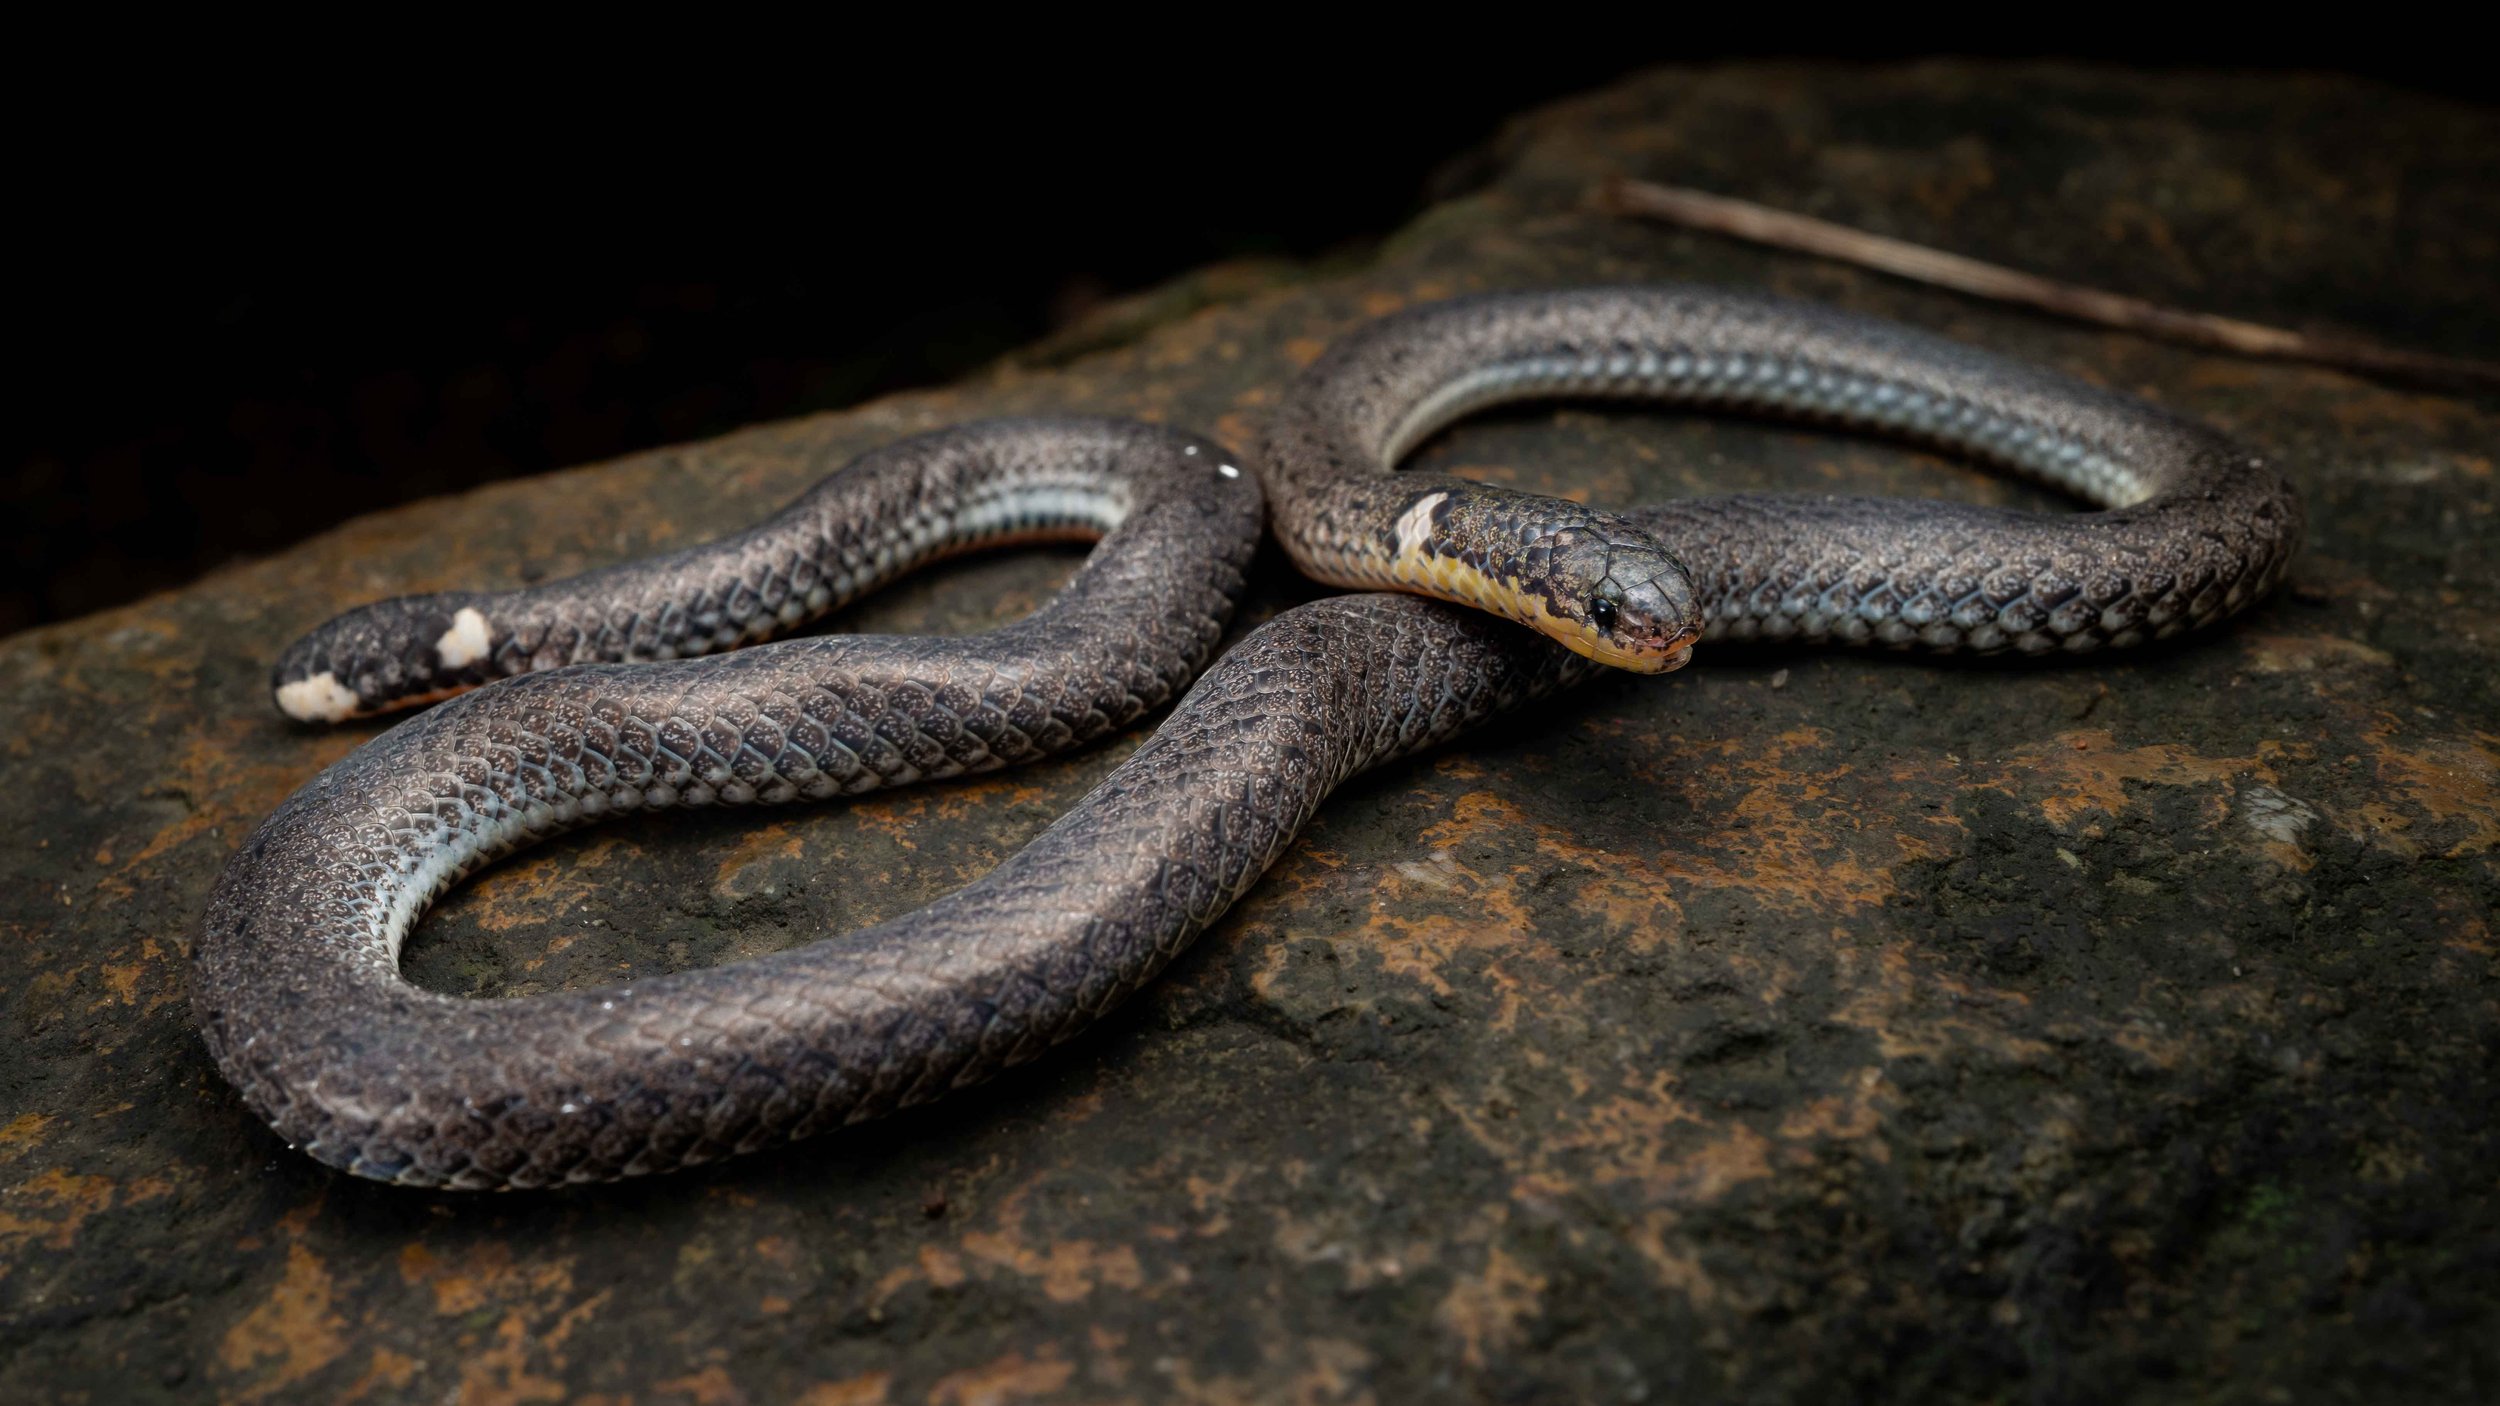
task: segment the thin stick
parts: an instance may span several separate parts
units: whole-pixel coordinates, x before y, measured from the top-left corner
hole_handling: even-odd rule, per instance
[[[2163,306],[2145,300],[2054,280],[1734,198],[1618,177],[1601,187],[1596,201],[1601,208],[1833,259],[1997,301],[2018,304],[2081,321],[2255,357],[2286,359],[2413,378],[2500,385],[2500,364],[2405,350],[2347,336],[2300,332]]]

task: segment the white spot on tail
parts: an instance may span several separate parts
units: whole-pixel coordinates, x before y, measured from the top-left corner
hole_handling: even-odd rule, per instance
[[[1401,555],[1419,551],[1431,533],[1434,512],[1450,496],[1445,492],[1434,492],[1418,500],[1400,517],[1395,526],[1397,549]]]
[[[452,627],[437,640],[435,647],[443,667],[453,669],[461,668],[487,656],[491,642],[487,620],[475,608],[463,607],[454,616]]]
[[[299,721],[314,722],[338,722],[350,716],[359,705],[358,695],[338,682],[333,672],[325,671],[317,675],[280,686],[276,692],[276,701],[283,712]]]

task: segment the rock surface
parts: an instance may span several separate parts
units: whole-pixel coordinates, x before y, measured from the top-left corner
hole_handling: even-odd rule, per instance
[[[1582,192],[1616,171],[1710,187],[2049,273],[2265,321],[2334,324],[2448,352],[2500,356],[2500,118],[2344,81],[1933,66],[1664,72],[1519,121],[1477,161],[1475,185],[1350,267],[1222,269],[1127,305],[969,385],[407,508],[125,610],[0,641],[0,1033],[0,1399],[961,1403],[1039,1400],[2465,1400],[2500,1390],[2500,852],[2500,405],[2313,369],[2241,362],[2032,318],[1821,264],[1588,214]],[[2264,445],[2309,494],[2313,536],[2290,589],[2230,628],[2172,649],[2060,668],[1945,667],[1857,655],[1716,653],[1668,681],[1615,680],[1343,793],[1259,889],[1150,991],[1088,1037],[1002,1082],[852,1134],[656,1183],[507,1199],[419,1195],[338,1177],[277,1145],[217,1080],[187,1022],[185,952],[216,869],[253,822],[368,733],[292,730],[265,701],[266,662],[302,626],[371,596],[559,574],[737,526],[856,452],[918,428],[988,414],[1082,408],[1188,423],[1240,444],[1279,381],[1364,315],[1468,289],[1652,277],[1755,283],[1907,319],[2145,393]],[[499,867],[428,919],[407,960],[423,985],[482,997],[591,985],[806,941],[920,904],[1008,855],[1126,752],[1131,743],[1017,774],[814,810],[661,818],[588,832]],[[1753,425],[1569,407],[1491,418],[1426,449],[1436,466],[1617,501],[1762,485],[2040,500],[1959,466],[1899,449]],[[1075,559],[1038,553],[963,562],[851,613],[848,629],[959,631],[1030,608]],[[1254,618],[1312,592],[1270,560]]]

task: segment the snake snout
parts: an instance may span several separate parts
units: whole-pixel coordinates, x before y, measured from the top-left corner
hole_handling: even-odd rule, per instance
[[[1683,566],[1661,550],[1658,569],[1622,589],[1624,605],[1618,612],[1617,640],[1622,647],[1656,661],[1652,672],[1666,672],[1689,662],[1691,650],[1701,631],[1701,611],[1698,593]]]
[[[1619,529],[1574,531],[1571,541],[1556,551],[1548,614],[1564,629],[1550,632],[1578,653],[1612,666],[1643,673],[1667,672],[1685,664],[1700,633],[1702,615],[1699,594],[1683,564],[1646,532],[1625,525]]]

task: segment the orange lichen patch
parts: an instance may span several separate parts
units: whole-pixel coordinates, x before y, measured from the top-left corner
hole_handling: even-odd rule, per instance
[[[2253,671],[2269,674],[2314,672],[2326,668],[2354,668],[2383,669],[2395,667],[2394,656],[2368,645],[2337,636],[2265,634],[2250,632],[2237,636]]]
[[[2390,747],[2377,753],[2381,777],[2394,783],[2430,820],[2458,826],[2463,834],[2441,854],[2452,859],[2500,846],[2500,737],[2479,732],[2471,739],[2444,739],[2427,742],[2417,752]]]
[[[2345,832],[2374,846],[2403,856],[2408,859],[2420,857],[2424,850],[2408,835],[2414,825],[2413,818],[2384,800],[2370,799],[2344,808],[2338,815]]]
[[[1893,1101],[1887,1094],[1888,1085],[1878,1065],[1860,1069],[1845,1094],[1822,1097],[1789,1110],[1780,1123],[1779,1134],[1782,1139],[1801,1142],[1868,1141],[1867,1151],[1878,1161],[1889,1161],[1889,1150],[1881,1141],[1869,1141],[1882,1124],[1884,1107]]]
[[[1040,1250],[1021,1243],[1009,1236],[986,1231],[964,1235],[961,1246],[970,1257],[1039,1281],[1045,1295],[1055,1302],[1068,1303],[1088,1296],[1100,1284],[1131,1291],[1143,1286],[1144,1276],[1134,1249],[1126,1245],[1103,1247],[1086,1240],[1057,1241]]]
[[[229,1374],[254,1376],[241,1390],[241,1399],[255,1400],[285,1391],[333,1362],[347,1351],[345,1320],[334,1310],[334,1283],[327,1268],[309,1247],[297,1242],[288,1246],[285,1271],[270,1295],[230,1328],[220,1343],[218,1362]]]
[[[430,1288],[437,1314],[458,1318],[497,1304],[516,1302],[542,1302],[569,1294],[573,1287],[572,1262],[568,1257],[517,1262],[508,1243],[484,1242],[465,1251],[455,1262],[444,1262],[421,1243],[411,1242],[400,1251],[398,1267],[403,1282]]]
[[[1683,910],[1671,895],[1673,876],[1648,858],[1583,846],[1564,832],[1534,820],[1518,804],[1488,791],[1470,791],[1450,805],[1450,815],[1419,834],[1431,848],[1425,860],[1399,864],[1393,883],[1384,883],[1385,899],[1424,898],[1419,888],[1440,888],[1473,902],[1473,911],[1523,932],[1533,921],[1522,899],[1525,889],[1550,877],[1550,866],[1516,866],[1489,880],[1447,858],[1459,846],[1494,848],[1516,836],[1530,836],[1536,852],[1584,879],[1570,897],[1574,910],[1599,919],[1609,937],[1636,943],[1656,943],[1683,927]],[[1458,776],[1468,776],[1471,768],[1454,768]]]
[[[5,1125],[0,1125],[0,1160],[15,1161],[40,1144],[44,1129],[54,1121],[51,1115],[27,1111],[17,1116]]]
[[[1673,1235],[1682,1218],[1681,1213],[1668,1207],[1644,1211],[1628,1234],[1629,1242],[1649,1264],[1659,1286],[1682,1294],[1696,1308],[1711,1306],[1724,1295],[1721,1286],[1702,1265],[1699,1255]]]
[[[889,1269],[868,1291],[866,1299],[874,1312],[881,1313],[885,1304],[898,1292],[915,1281],[925,1278],[938,1287],[949,1287],[963,1281],[961,1263],[945,1251],[932,1246],[923,1246],[920,1251],[917,1264],[905,1263]],[[941,1271],[950,1276],[942,1280],[937,1277]]]
[[[0,1201],[0,1277],[5,1277],[19,1250],[26,1242],[37,1241],[52,1250],[67,1250],[74,1242],[80,1227],[93,1216],[110,1208],[116,1200],[117,1186],[108,1177],[71,1173],[54,1167],[8,1190]]]
[[[1981,989],[1936,967],[1932,959],[1909,943],[1893,942],[1875,946],[1835,946],[1836,975],[1849,996],[1831,1016],[1833,1022],[1868,1031],[1885,1060],[1919,1057],[1937,1059],[1956,1049],[1977,1050],[2000,1062],[2021,1067],[2039,1067],[2051,1060],[2054,1051],[2046,1042],[2014,1034],[1987,1013],[2002,1008],[2011,1019],[2030,1003],[2021,993]]]
[[[1436,1262],[1442,1241],[1432,1238],[1412,1239],[1382,1248],[1367,1215],[1351,1206],[1324,1207],[1308,1217],[1273,1208],[1267,1215],[1272,1228],[1267,1241],[1275,1253],[1304,1268],[1339,1273],[1346,1292],[1360,1293],[1376,1285],[1398,1281],[1415,1268]]]
[[[928,1276],[928,1260],[932,1246],[923,1246],[920,1250],[920,1262],[917,1267],[903,1262],[885,1272],[868,1292],[868,1303],[872,1303],[878,1313],[885,1311],[885,1302],[917,1278]],[[955,1284],[963,1280],[963,1266],[954,1262]],[[944,1257],[946,1251],[934,1251]]]
[[[1745,891],[1758,901],[1783,910],[1881,905],[1896,893],[1895,867],[1907,861],[1941,857],[1952,850],[1946,838],[1925,833],[1959,828],[1949,816],[1904,815],[1898,825],[1869,824],[1889,813],[1867,811],[1854,767],[1815,761],[1831,743],[1821,728],[1803,727],[1765,738],[1736,738],[1705,744],[1675,742],[1678,774],[1659,783],[1735,796],[1725,813],[1742,826],[1663,839],[1655,856],[1609,856],[1608,867],[1636,866],[1641,888],[1667,892],[1676,882]],[[1895,786],[1916,778],[1894,777]]]
[[[1486,789],[1451,798],[1442,819],[1419,830],[1416,858],[1397,861],[1378,880],[1360,945],[1387,971],[1447,997],[1460,970],[1495,992],[1494,1029],[1512,1030],[1523,1013],[1547,1002],[1558,954],[1544,933],[1559,903],[1575,920],[1561,925],[1573,933],[1642,951],[1673,943],[1684,927],[1685,890],[1695,887],[1739,889],[1764,905],[1795,911],[1878,905],[1894,893],[1893,869],[1906,860],[1945,855],[1952,844],[1918,832],[1951,822],[1923,816],[1913,831],[1891,832],[1829,817],[1848,803],[1833,786],[1850,773],[1836,767],[1823,779],[1781,765],[1780,756],[1814,746],[1820,735],[1804,729],[1772,744],[1758,785],[1737,780],[1736,814],[1747,818],[1742,853],[1721,859],[1705,852],[1737,831],[1713,834],[1655,855],[1627,854],[1586,845],[1567,827],[1544,824],[1518,801]],[[1289,857],[1273,891],[1251,900],[1252,912],[1307,910],[1314,892],[1334,892],[1342,876],[1301,872]],[[1290,953],[1269,952],[1252,983],[1264,995],[1292,968]],[[1497,871],[1480,870],[1458,857],[1462,854],[1519,853],[1525,839],[1528,858]],[[1417,797],[1429,805],[1441,785],[1467,778],[1469,763],[1452,759]]]
[[[804,841],[793,833],[788,822],[774,822],[762,825],[740,836],[730,851],[716,866],[713,884],[716,891],[727,893],[739,892],[745,887],[739,882],[743,871],[761,862],[776,858],[801,859],[805,849]]]
[[[1147,376],[1143,384],[1131,384],[1130,396],[1169,400],[1171,375],[1211,361],[1237,361],[1242,353],[1237,320],[1220,315],[1200,314],[1163,327],[1156,336],[1132,348],[1131,359]],[[1126,413],[1137,414],[1134,399]]]
[[[527,923],[551,921],[613,891],[614,877],[607,869],[625,841],[615,836],[605,836],[578,844],[525,854],[488,871],[474,882],[474,916],[479,926],[490,932],[503,932]]]
[[[867,1294],[869,1304],[879,1307],[912,1281],[924,1281],[938,1288],[954,1288],[976,1275],[1002,1272],[1037,1282],[1046,1298],[1059,1304],[1082,1300],[1102,1286],[1131,1292],[1145,1287],[1146,1275],[1134,1248],[1128,1245],[1104,1246],[1086,1239],[1055,1240],[1039,1246],[1026,1240],[1027,1188],[1005,1196],[988,1228],[964,1228],[952,1247],[922,1245],[914,1261],[890,1269]],[[1070,1121],[1083,1121],[1093,1110],[1070,1110]]]
[[[1307,900],[1321,894],[1332,893],[1344,877],[1350,861],[1346,854],[1323,846],[1327,820],[1324,814],[1240,902],[1235,911],[1261,919],[1273,912],[1298,913],[1307,911]]]
[[[1780,785],[1748,789],[1733,813],[1747,822],[1745,851],[1737,863],[1711,863],[1672,851],[1658,862],[1661,874],[1753,891],[1767,902],[1810,900],[1817,908],[1878,906],[1898,892],[1893,866],[1903,861],[1942,857],[1948,847],[1900,830],[1878,837],[1879,844],[1893,852],[1881,862],[1869,862],[1835,839],[1835,832],[1859,831],[1865,818],[1854,813],[1832,814],[1820,805],[1830,797],[1821,787],[1808,783],[1801,798]]]
[[[302,783],[353,748],[355,739],[340,734],[313,739],[303,756],[284,762],[254,762],[251,735],[274,725],[260,718],[231,717],[216,723],[181,731],[182,743],[172,751],[165,785],[191,800],[183,815],[148,836],[137,849],[96,880],[95,889],[109,901],[129,900],[145,886],[142,869],[160,856],[218,830],[229,844],[239,842],[248,829]]]
[[[419,1364],[416,1359],[389,1349],[376,1347],[364,1374],[342,1392],[339,1399],[343,1402],[352,1403],[366,1399],[378,1391],[403,1392],[415,1377]]]
[[[1682,1107],[1671,1099],[1656,1106],[1619,1098],[1597,1109],[1554,1138],[1557,1151],[1582,1150],[1594,1155],[1590,1174],[1600,1182],[1632,1182],[1641,1186],[1651,1201],[1681,1206],[1716,1201],[1737,1185],[1771,1176],[1771,1143],[1746,1123],[1728,1123],[1695,1146],[1687,1139],[1658,1138],[1653,1131],[1682,1120]],[[1676,1154],[1667,1149],[1681,1143],[1685,1149]]]
[[[1361,1345],[1338,1338],[1305,1338],[1298,1345],[1308,1364],[1295,1374],[1285,1398],[1302,1406],[1313,1406],[1322,1402],[1370,1402],[1375,1399],[1365,1382],[1377,1359]]]
[[[794,1406],[880,1406],[889,1400],[890,1373],[871,1372],[836,1382],[819,1383],[802,1392],[795,1400]]]
[[[571,1258],[517,1261],[508,1242],[481,1243],[448,1260],[413,1242],[401,1249],[397,1263],[403,1283],[430,1288],[435,1313],[472,1326],[485,1316],[495,1316],[491,1335],[482,1340],[473,1326],[453,1339],[462,1365],[457,1399],[466,1402],[511,1403],[563,1399],[564,1345],[613,1295],[608,1288],[567,1304],[574,1291]]]
[[[1373,290],[1363,294],[1360,303],[1363,316],[1367,318],[1379,318],[1398,311],[1408,305],[1408,298],[1398,293],[1385,290]]]
[[[558,1334],[553,1342],[533,1342],[530,1321],[520,1310],[509,1311],[497,1322],[492,1338],[480,1345],[472,1335],[462,1335],[463,1354],[458,1399],[464,1403],[474,1402],[505,1406],[526,1402],[562,1400],[567,1395],[561,1379],[548,1373],[562,1369],[562,1358],[554,1353],[564,1334]],[[543,1351],[549,1358],[549,1372],[533,1370],[533,1358]]]
[[[146,968],[142,963],[106,964],[99,968],[99,974],[114,997],[125,1006],[135,1004],[137,985]],[[152,940],[147,946],[154,947]]]
[[[188,992],[175,962],[168,961],[167,954],[155,937],[142,938],[134,961],[98,964],[97,973],[110,994],[92,1005],[93,1010],[116,1002],[125,1007],[137,1007],[144,1016],[183,999]]]
[[[2189,1065],[2197,1059],[2202,1043],[2192,1037],[2181,1037],[2139,1022],[2128,1022],[2109,1036],[2110,1044],[2135,1056],[2142,1066],[2165,1071],[2173,1071]]]
[[[917,1258],[920,1270],[934,1287],[951,1288],[964,1283],[968,1276],[960,1258],[938,1246],[922,1246]]]
[[[1364,950],[1376,955],[1383,971],[1405,977],[1443,997],[1456,991],[1444,974],[1470,953],[1483,958],[1482,976],[1499,993],[1494,1028],[1514,1030],[1527,992],[1508,968],[1511,961],[1542,962],[1553,959],[1552,945],[1536,934],[1537,923],[1522,899],[1536,875],[1529,866],[1518,866],[1498,875],[1481,875],[1461,865],[1447,849],[1434,848],[1421,860],[1401,862],[1383,877],[1361,940]],[[1472,826],[1482,824],[1484,811],[1514,809],[1499,798],[1479,792],[1459,798],[1451,818],[1424,831],[1427,844],[1463,835]],[[1282,950],[1253,981],[1263,995],[1281,972]],[[1434,904],[1457,904],[1457,911],[1431,911]]]
[[[1261,1391],[1262,1379],[1235,1373],[1205,1370],[1205,1364],[1178,1356],[1166,1356],[1154,1360],[1157,1390],[1151,1399],[1191,1406],[1239,1406],[1264,1399],[1296,1401],[1300,1406],[1300,1398],[1273,1389]],[[1262,1367],[1273,1372],[1281,1355],[1273,1346],[1262,1349]],[[1124,1396],[1107,1399],[1125,1402],[1137,1398]]]
[[[2193,1007],[2200,1020],[2219,1025],[2226,1021],[2250,1028],[2279,1029],[2283,1024],[2279,991],[2255,972],[2246,976],[2184,993],[2187,1004]]]
[[[1065,793],[1055,787],[1012,775],[995,775],[937,787],[871,794],[835,811],[801,820],[803,839],[820,840],[839,826],[879,837],[906,852],[916,851],[926,834],[963,828],[966,823],[1015,807],[1062,799]],[[953,859],[952,874],[966,882],[1005,857],[1004,852],[987,852],[974,844]],[[1132,738],[1092,753],[1088,759],[1113,764],[1136,744]],[[1038,832],[1048,821],[1037,817],[1032,828]]]
[[[1477,1273],[1459,1276],[1434,1312],[1439,1327],[1459,1340],[1463,1360],[1471,1367],[1483,1368],[1494,1354],[1514,1347],[1521,1338],[1521,1325],[1538,1313],[1548,1281],[1496,1246],[1488,1248],[1484,1267]]]
[[[2443,896],[2438,904],[2445,946],[2467,953],[2487,957],[2496,952],[2490,918],[2471,898],[2461,902],[2451,896]]]
[[[931,1406],[998,1406],[1055,1393],[1067,1385],[1075,1366],[1054,1350],[1045,1350],[1038,1357],[1027,1357],[1023,1352],[1012,1352],[986,1364],[953,1372],[938,1379],[931,1387],[927,1399]]]
[[[1548,1120],[1493,1119],[1464,1098],[1443,1095],[1443,1104],[1481,1145],[1518,1171],[1511,1190],[1515,1200],[1551,1202],[1569,1199],[1572,1189],[1596,1185],[1631,1189],[1639,1202],[1655,1207],[1685,1207],[1717,1201],[1738,1186],[1772,1176],[1777,1146],[1747,1123],[1715,1117],[1684,1102],[1675,1091],[1675,1075],[1655,1070],[1643,1078],[1625,1077],[1621,1092],[1598,1101],[1570,1103]]]
[[[1184,1182],[1192,1209],[1200,1218],[1192,1230],[1200,1237],[1220,1236],[1231,1228],[1232,1222],[1227,1210],[1244,1175],[1242,1167],[1234,1166],[1227,1169],[1220,1180],[1211,1180],[1195,1175],[1188,1175]]]
[[[2065,731],[2013,751],[1992,777],[1975,777],[1973,783],[2033,802],[2054,827],[2069,829],[2087,813],[2117,815],[2128,809],[2127,782],[2234,787],[2243,776],[2271,785],[2278,781],[2277,765],[2306,751],[2271,741],[2260,742],[2247,757],[2206,757],[2178,743],[2123,748],[2105,728]]]
[[[302,747],[277,760],[254,760],[261,750],[253,744],[268,730],[279,725],[269,718],[229,717],[203,726],[180,729],[181,745],[170,754],[171,765],[162,786],[183,796],[191,808],[183,818],[147,838],[136,851],[121,860],[110,879],[128,876],[141,865],[210,828],[227,827],[229,842],[239,842],[243,833],[232,827],[248,827],[276,807],[288,794],[355,748],[362,739],[341,730],[304,738]]]
[[[652,1383],[652,1389],[661,1401],[682,1401],[694,1406],[743,1406],[748,1399],[724,1367],[716,1364],[690,1374]]]
[[[1674,1094],[1675,1077],[1664,1071],[1654,1071],[1645,1079],[1624,1078],[1621,1093],[1595,1103],[1576,1106],[1570,1112],[1570,1128],[1542,1136],[1541,1147],[1549,1153],[1592,1152],[1599,1155],[1590,1165],[1592,1178],[1599,1181],[1652,1180],[1672,1128],[1682,1124],[1707,1126],[1709,1119]]]
[[[787,1237],[780,1235],[768,1235],[754,1241],[751,1252],[756,1260],[784,1270],[795,1270],[802,1262],[802,1253],[798,1245]]]
[[[1551,956],[1550,946],[1529,937],[1523,918],[1498,912],[1499,900],[1488,900],[1498,911],[1462,916],[1431,914],[1410,918],[1384,913],[1376,914],[1361,938],[1365,949],[1376,953],[1383,971],[1410,979],[1442,997],[1453,995],[1456,988],[1441,974],[1464,954],[1474,952],[1531,959]],[[1497,1029],[1515,1029],[1520,994],[1516,982],[1497,969],[1486,973],[1504,995],[1494,1023]]]

